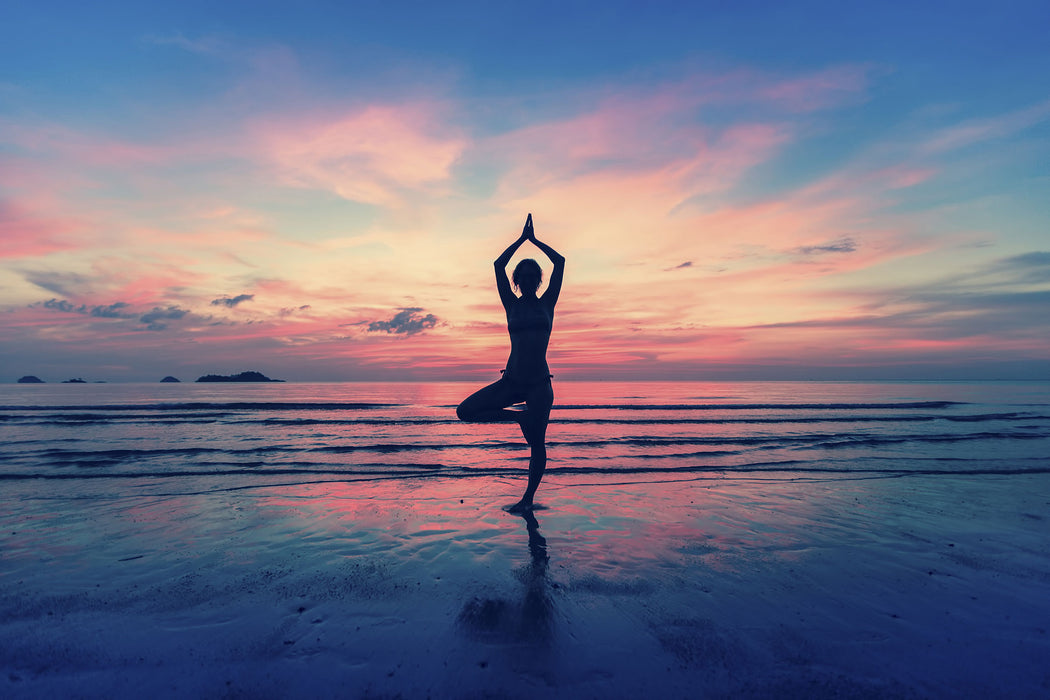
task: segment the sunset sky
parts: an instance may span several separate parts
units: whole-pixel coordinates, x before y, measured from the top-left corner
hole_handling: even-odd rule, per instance
[[[495,379],[507,356],[506,326],[492,277],[492,263],[532,212],[538,235],[568,259],[549,357],[556,379],[1050,378],[1050,3],[756,3],[563,3],[195,2],[161,3],[8,2],[0,27],[0,382],[32,373],[46,380],[152,381],[255,369],[288,380]]]

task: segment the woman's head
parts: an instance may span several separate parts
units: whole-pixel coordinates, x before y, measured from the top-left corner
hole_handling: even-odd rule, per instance
[[[519,288],[523,293],[535,293],[539,286],[542,280],[542,270],[539,264],[533,259],[523,259],[516,266],[512,274],[512,280],[515,286]]]

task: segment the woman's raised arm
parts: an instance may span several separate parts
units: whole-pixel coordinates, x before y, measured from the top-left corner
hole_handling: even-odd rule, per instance
[[[548,245],[535,237],[530,214],[523,234],[550,259],[554,266],[547,288],[541,298],[546,303],[553,309],[560,294],[563,278],[565,258]]]
[[[507,276],[506,267],[515,253],[525,241],[529,239],[529,234],[532,230],[531,214],[529,214],[524,228],[520,237],[503,251],[499,257],[494,261],[496,283],[500,298],[505,308],[516,299]]]

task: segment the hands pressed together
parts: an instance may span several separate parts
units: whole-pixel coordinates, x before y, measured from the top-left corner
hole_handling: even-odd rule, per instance
[[[534,229],[531,214],[529,212],[520,239],[523,241],[527,240],[535,242],[536,241]]]
[[[495,260],[495,265],[498,270],[497,279],[501,274],[505,275],[503,269],[509,262],[514,253],[527,241],[531,242],[548,256],[555,266],[555,272],[560,272],[560,268],[564,263],[564,258],[550,247],[536,238],[531,213],[527,217],[521,235]]]

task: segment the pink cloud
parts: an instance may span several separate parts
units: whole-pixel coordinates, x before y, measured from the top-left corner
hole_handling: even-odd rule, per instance
[[[77,245],[70,236],[81,228],[82,223],[72,218],[42,217],[35,216],[10,203],[0,202],[0,258],[34,258],[73,248]]]
[[[58,124],[42,124],[26,125],[5,121],[0,123],[0,139],[17,147],[20,151],[42,155],[90,166],[128,167],[147,164],[154,165],[170,162],[173,158],[186,152],[178,146],[152,143],[136,143],[99,134],[86,133]]]
[[[904,165],[900,165],[887,168],[876,173],[875,177],[883,182],[888,189],[901,189],[915,186],[928,181],[939,173],[939,169],[931,167],[920,167]]]
[[[751,242],[775,249],[809,245],[841,236],[842,221],[864,208],[859,200],[838,193],[805,203],[802,196],[785,205],[775,201],[748,206],[746,211],[712,209],[711,197],[733,191],[752,168],[768,161],[796,137],[794,124],[772,115],[767,122],[738,123],[716,128],[704,122],[703,107],[710,102],[788,104],[793,111],[823,108],[865,92],[868,67],[845,67],[787,81],[749,71],[733,71],[734,81],[724,76],[701,75],[682,82],[613,95],[585,114],[525,127],[480,143],[475,152],[507,164],[507,173],[501,178],[496,200],[507,210],[539,211],[577,245],[616,250],[622,259],[643,260],[672,257],[709,256],[713,251],[701,242],[715,240],[723,255],[728,242]],[[897,177],[896,186],[917,182],[927,175],[917,171]]]
[[[606,97],[593,109],[584,113],[521,128],[481,141],[476,148],[477,156],[507,164],[510,172],[502,189],[511,189],[527,184],[544,185],[597,171],[616,174],[658,172],[674,177],[698,171],[719,171],[730,184],[739,173],[741,165],[752,165],[768,156],[773,148],[783,144],[789,137],[784,124],[774,122],[733,124],[719,129],[704,124],[695,113],[695,95],[673,93],[667,89]]]
[[[809,75],[775,82],[756,91],[759,97],[782,105],[794,111],[809,111],[826,108],[848,100],[863,97],[869,82],[869,77],[872,67],[861,65],[849,65],[831,68]]]
[[[944,129],[925,141],[921,149],[928,153],[936,153],[958,149],[983,141],[1010,136],[1050,119],[1050,100],[1046,100],[1029,107],[988,118],[966,120],[961,123]]]
[[[272,163],[278,175],[291,185],[332,191],[347,199],[373,204],[392,205],[401,201],[406,194],[448,180],[451,168],[466,147],[465,139],[438,118],[433,105],[377,105],[342,114],[316,116],[306,119],[287,119],[258,125],[255,130],[255,141],[260,155]]]

